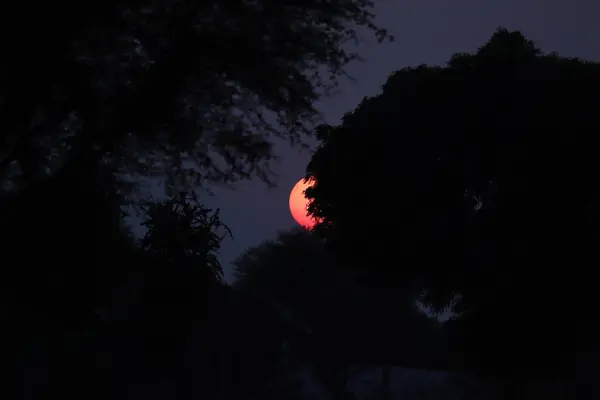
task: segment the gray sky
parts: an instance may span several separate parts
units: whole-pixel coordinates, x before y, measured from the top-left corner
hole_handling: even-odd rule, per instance
[[[322,101],[320,108],[327,123],[337,123],[344,113],[354,108],[364,97],[377,94],[390,73],[404,67],[422,64],[439,65],[445,63],[454,52],[472,52],[488,40],[496,28],[501,26],[510,30],[520,30],[527,38],[536,42],[543,51],[557,51],[563,56],[575,56],[586,59],[600,60],[600,27],[597,22],[600,11],[600,3],[592,0],[503,0],[376,0],[378,23],[396,37],[396,42],[379,45],[368,35],[359,50],[366,60],[350,66],[348,71],[357,81],[344,84],[339,95]],[[233,230],[234,240],[224,242],[220,257],[229,280],[231,272],[230,262],[247,248],[274,236],[276,232],[296,226],[288,208],[288,196],[293,186],[303,175],[311,153],[301,153],[285,144],[277,146],[277,154],[281,159],[276,166],[278,188],[270,189],[257,180],[240,183],[235,190],[215,189],[216,196],[206,202],[211,206],[220,207],[222,220]]]

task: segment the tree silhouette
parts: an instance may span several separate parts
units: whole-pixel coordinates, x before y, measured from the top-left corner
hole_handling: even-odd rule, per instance
[[[278,135],[295,143],[303,140],[316,113],[312,103],[344,76],[344,67],[358,55],[344,49],[343,44],[357,37],[356,28],[362,26],[371,30],[382,40],[389,35],[374,25],[371,0],[360,0],[328,2],[260,1],[97,1],[84,6],[67,0],[53,5],[41,0],[7,10],[2,17],[4,57],[2,61],[0,171],[3,181],[18,186],[53,173],[69,158],[78,154],[112,166],[131,175],[169,176],[171,185],[209,181],[226,182],[255,175],[268,179],[268,161],[273,157],[270,138]]]
[[[322,240],[300,228],[286,232],[279,232],[275,240],[268,240],[257,246],[248,249],[234,260],[234,278],[233,289],[237,295],[245,304],[252,305],[252,315],[248,317],[247,340],[251,341],[246,352],[252,349],[263,348],[262,352],[272,355],[268,360],[263,357],[262,371],[263,377],[256,382],[266,382],[287,376],[293,376],[307,361],[300,356],[299,344],[305,342],[312,333],[310,314],[318,305],[318,295],[324,269]],[[257,372],[256,361],[253,370]],[[289,389],[295,391],[293,384]]]
[[[42,393],[83,396],[111,397],[152,396],[152,384],[160,384],[171,392],[179,384],[184,387],[192,378],[184,354],[196,334],[199,340],[224,329],[216,316],[227,310],[227,296],[216,255],[226,229],[219,220],[218,214],[204,208],[193,199],[182,195],[146,207],[148,232],[137,244],[124,224],[119,195],[115,192],[114,175],[97,169],[93,162],[80,161],[62,169],[49,179],[28,186],[25,190],[13,193],[3,199],[2,216],[3,250],[0,256],[4,267],[1,292],[2,320],[7,323],[3,362],[18,374],[15,380],[21,394],[37,397]],[[203,382],[207,391],[213,390],[209,383],[219,374],[215,373],[195,382]],[[201,354],[207,353],[212,344],[203,342]],[[210,321],[215,321],[215,327],[209,329]]]
[[[235,282],[234,287],[240,291],[260,296],[273,303],[289,309],[290,319],[295,315],[301,319],[307,306],[307,302],[312,303],[311,295],[307,295],[308,289],[312,286],[311,292],[319,292],[316,287],[326,283],[323,279],[329,271],[327,269],[327,258],[323,241],[302,228],[298,228],[287,232],[280,232],[274,240],[268,240],[257,246],[249,249],[242,254],[233,262]]]
[[[218,210],[214,212],[202,206],[194,195],[180,194],[164,201],[146,206],[147,219],[143,224],[148,230],[140,242],[141,260],[144,264],[144,271],[141,277],[142,293],[142,306],[139,325],[140,334],[144,337],[143,358],[146,366],[157,380],[166,379],[171,385],[181,381],[178,377],[186,367],[183,358],[192,334],[212,329],[207,323],[226,308],[227,292],[222,279],[222,271],[217,256],[221,241],[229,234],[228,228],[220,221]],[[210,343],[202,343],[202,348],[209,348]]]
[[[4,265],[3,294],[12,299],[4,303],[16,307],[13,311],[9,311],[10,319],[14,318],[28,324],[45,321],[57,328],[80,328],[96,318],[95,307],[110,301],[110,293],[105,293],[104,289],[118,287],[126,277],[124,272],[114,261],[118,259],[126,263],[134,252],[134,244],[127,228],[123,223],[119,197],[115,192],[112,174],[97,172],[86,163],[73,163],[44,183],[32,186],[25,191],[13,194],[2,199],[1,211],[3,246],[0,256]],[[28,322],[33,312],[37,317]]]
[[[218,282],[222,282],[223,276],[222,268],[218,260],[217,256],[221,241],[232,232],[220,221],[218,209],[214,214],[212,210],[204,208],[198,201],[196,195],[183,192],[164,201],[152,203],[145,209],[147,219],[141,224],[148,229],[140,243],[140,248],[163,268],[197,266],[202,266],[195,269],[206,269],[205,274]]]
[[[341,270],[337,268],[323,240],[313,233],[303,229],[279,233],[275,240],[268,241],[248,250],[235,260],[236,288],[252,297],[261,299],[280,311],[281,317],[310,334],[290,337],[296,361],[310,366],[319,380],[335,399],[348,398],[351,394],[347,385],[349,371],[357,366],[371,366],[379,362],[390,365],[396,361],[391,357],[375,359],[385,354],[393,354],[411,359],[420,358],[431,358],[438,349],[436,341],[440,339],[434,322],[418,312],[414,306],[414,297],[406,293],[396,294],[374,290],[361,284],[360,277],[348,270]]]
[[[95,369],[89,361],[90,353],[82,348],[89,340],[91,332],[101,325],[107,310],[113,310],[116,297],[121,297],[129,279],[130,271],[137,260],[137,250],[133,239],[123,221],[118,194],[115,189],[113,175],[105,171],[99,172],[90,164],[72,159],[70,163],[49,179],[2,198],[0,209],[1,230],[3,240],[0,261],[3,267],[0,294],[2,309],[1,319],[6,324],[5,339],[2,345],[3,361],[10,371],[17,371],[19,375],[13,382],[36,397],[45,392],[67,393],[90,382],[90,376]],[[119,314],[128,314],[124,308]]]
[[[594,183],[598,167],[593,144],[598,123],[594,114],[600,99],[600,64],[544,53],[519,33],[500,29],[474,54],[455,54],[446,66],[406,68],[391,75],[378,96],[364,99],[355,110],[346,114],[340,126],[322,126],[316,131],[321,143],[306,171],[317,183],[307,194],[314,199],[310,211],[323,221],[315,230],[322,233],[335,252],[340,267],[363,269],[373,284],[402,289],[408,287],[427,288],[427,302],[442,307],[460,294],[456,310],[464,314],[447,327],[460,351],[460,367],[517,381],[558,377],[571,378],[576,347],[586,348],[593,331],[595,302],[590,268],[598,258],[595,253],[598,188]]]

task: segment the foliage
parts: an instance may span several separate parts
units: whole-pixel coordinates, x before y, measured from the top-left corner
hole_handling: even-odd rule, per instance
[[[274,240],[265,241],[260,245],[249,249],[234,261],[237,280],[233,287],[250,298],[261,299],[279,311],[280,318],[297,331],[310,333],[305,335],[287,333],[295,360],[310,366],[321,383],[337,397],[347,392],[344,378],[352,365],[371,365],[386,357],[385,362],[392,361],[390,355],[400,355],[414,361],[416,357],[432,359],[438,349],[439,330],[434,322],[416,310],[413,297],[406,293],[394,293],[372,290],[362,284],[360,275],[337,269],[324,241],[313,233],[304,229],[296,229],[288,232],[280,232]]]
[[[234,291],[249,302],[254,303],[267,310],[284,328],[278,341],[293,339],[305,338],[312,333],[314,317],[320,305],[321,295],[326,292],[331,283],[324,278],[327,272],[323,241],[302,228],[289,231],[279,232],[274,240],[268,240],[257,246],[248,249],[234,260]]]
[[[289,231],[279,232],[275,240],[267,240],[255,247],[250,248],[235,259],[233,263],[234,269],[235,287],[245,291],[260,291],[268,293],[277,298],[285,298],[290,301],[292,297],[305,295],[304,290],[306,284],[317,284],[319,280],[317,275],[322,275],[326,268],[324,246],[322,240],[304,229],[299,228]]]
[[[222,268],[218,260],[218,253],[221,242],[231,232],[219,219],[219,210],[213,211],[202,206],[194,194],[181,193],[164,201],[148,204],[145,208],[147,219],[141,224],[148,229],[138,245],[143,253],[144,270],[141,276],[142,290],[142,318],[141,322],[146,338],[144,351],[148,366],[160,377],[172,370],[168,365],[177,366],[184,355],[190,334],[195,331],[212,330],[206,324],[214,314],[223,309],[224,285]],[[209,343],[202,343],[201,347],[206,350]]]
[[[0,261],[3,266],[0,299],[2,321],[7,321],[6,340],[2,347],[3,360],[8,368],[16,371],[23,386],[19,390],[30,392],[34,396],[41,393],[59,393],[85,397],[93,387],[101,397],[128,398],[127,388],[149,388],[149,381],[176,381],[182,385],[188,382],[174,376],[186,369],[183,355],[191,335],[209,329],[207,325],[225,310],[226,291],[222,281],[222,271],[216,257],[220,243],[229,230],[220,222],[218,213],[204,208],[193,197],[181,195],[157,204],[146,204],[148,233],[137,244],[124,221],[120,195],[116,192],[114,175],[104,169],[98,170],[93,162],[73,158],[58,174],[1,198],[0,216],[4,241]],[[43,378],[51,369],[54,378],[45,384]],[[206,342],[200,346],[205,353],[215,344]],[[215,374],[207,375],[206,390],[210,389],[209,378],[216,381]],[[215,322],[215,331],[222,335],[223,328]],[[203,365],[204,370],[213,365]]]
[[[87,326],[97,318],[96,309],[109,303],[113,292],[126,278],[125,271],[120,266],[129,262],[136,250],[128,228],[124,225],[118,196],[114,189],[112,174],[95,172],[87,163],[71,163],[50,179],[31,186],[27,190],[0,198],[0,215],[3,244],[0,260],[3,266],[2,295],[9,307],[9,319],[19,326],[23,323],[30,327],[78,329]]]
[[[152,203],[145,208],[147,219],[141,224],[148,229],[140,242],[140,246],[153,260],[159,260],[163,268],[196,265],[200,268],[206,268],[208,273],[219,281],[223,280],[223,271],[217,256],[221,241],[228,235],[232,235],[229,228],[220,221],[218,208],[215,212],[202,206],[198,201],[195,195],[183,192],[176,196],[172,197],[164,201]]]
[[[588,316],[595,312],[590,267],[596,263],[598,186],[594,184],[599,165],[593,149],[598,122],[594,115],[600,100],[600,64],[545,53],[519,33],[499,29],[477,53],[453,55],[447,66],[406,68],[391,75],[379,95],[366,99],[353,111],[346,114],[340,126],[322,126],[316,131],[321,143],[306,171],[317,183],[306,195],[314,200],[309,211],[323,221],[315,230],[323,235],[335,251],[340,267],[364,269],[373,286],[427,288],[427,302],[442,308],[459,293],[460,300],[455,311],[465,312],[449,329],[463,355],[461,364],[482,372],[515,377],[567,373],[557,366],[570,364],[568,347],[593,324]],[[576,327],[567,332],[550,327],[559,314],[564,323]],[[555,352],[547,349],[550,342],[555,343]]]
[[[334,274],[328,266],[326,249],[322,239],[302,228],[297,228],[292,230],[279,232],[275,239],[265,241],[259,245],[248,249],[234,261],[234,288],[243,298],[252,299],[266,309],[270,309],[287,329],[279,332],[279,341],[288,342],[287,354],[280,354],[281,359],[293,368],[312,366],[315,376],[334,397],[340,391],[338,386],[328,384],[334,379],[328,375],[338,375],[348,367],[318,368],[315,364],[318,360],[312,353],[307,358],[307,349],[314,346],[312,336],[321,334],[323,318],[336,318],[335,312],[330,303],[334,296],[344,290],[341,277]]]
[[[373,23],[372,0],[312,0],[307,2],[262,0],[208,1],[148,0],[75,2],[64,0],[57,3],[37,0],[3,11],[0,23],[3,33],[2,46],[6,55],[1,63],[0,110],[2,116],[0,128],[0,174],[4,187],[7,182],[17,186],[53,173],[72,155],[81,153],[133,176],[169,176],[170,186],[187,183],[196,185],[207,181],[226,182],[255,175],[268,180],[272,136],[280,136],[296,143],[303,140],[316,113],[312,104],[344,75],[344,67],[359,56],[344,49],[346,43],[357,38],[356,28],[367,27],[383,41],[389,35]]]
[[[4,340],[1,347],[3,365],[16,374],[13,384],[22,385],[17,391],[23,395],[35,397],[48,392],[73,393],[92,381],[89,370],[98,368],[90,360],[98,354],[98,348],[86,346],[89,337],[96,337],[98,327],[130,314],[134,293],[127,293],[127,301],[120,301],[128,284],[130,272],[139,261],[138,252],[128,227],[124,224],[119,195],[115,192],[113,176],[107,171],[99,172],[81,160],[71,159],[70,163],[48,180],[30,185],[24,190],[0,197],[0,229],[3,240],[0,255],[1,274],[0,281],[0,318],[4,323]],[[51,369],[53,378],[45,381]],[[68,383],[61,377],[69,375]]]

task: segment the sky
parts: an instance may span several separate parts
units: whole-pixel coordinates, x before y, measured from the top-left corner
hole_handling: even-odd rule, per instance
[[[390,74],[399,69],[420,64],[443,65],[455,52],[472,52],[484,44],[498,27],[521,31],[527,38],[534,41],[544,52],[557,51],[560,55],[600,61],[600,27],[597,23],[597,17],[600,13],[600,3],[592,0],[404,0],[376,0],[377,23],[397,38],[393,43],[378,44],[367,32],[363,33],[364,41],[357,50],[366,60],[349,65],[348,71],[356,80],[343,83],[339,94],[321,101],[318,107],[327,123],[337,124],[344,113],[353,109],[366,96],[376,95]],[[206,200],[207,205],[220,208],[222,220],[232,229],[234,240],[228,239],[222,244],[221,259],[227,280],[231,280],[231,261],[245,250],[275,236],[276,232],[297,226],[291,216],[288,206],[288,197],[295,183],[302,178],[311,155],[309,151],[302,152],[282,142],[276,145],[276,154],[280,159],[274,168],[278,175],[275,180],[277,187],[271,189],[258,180],[242,182],[233,189],[214,188],[215,196]]]

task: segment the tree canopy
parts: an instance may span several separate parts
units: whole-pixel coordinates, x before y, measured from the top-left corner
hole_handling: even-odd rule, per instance
[[[226,182],[255,175],[268,180],[272,136],[279,136],[298,144],[307,135],[316,114],[313,103],[344,75],[344,67],[358,56],[343,45],[357,38],[357,27],[369,28],[382,40],[389,36],[373,22],[373,4],[371,0],[297,1],[198,1],[148,0],[75,2],[66,0],[52,3],[36,0],[4,10],[1,22],[5,55],[0,63],[2,78],[0,89],[0,175],[5,190],[56,172],[68,158],[81,153],[130,175],[170,176],[170,184],[196,184],[206,181]]]
[[[249,249],[234,262],[237,280],[235,286],[240,290],[262,299],[279,311],[280,317],[297,330],[307,333],[296,337],[295,346],[302,360],[324,366],[336,366],[392,364],[395,357],[402,357],[405,361],[410,360],[420,367],[440,368],[444,355],[436,354],[441,348],[441,337],[437,322],[417,309],[414,293],[384,291],[361,284],[362,275],[337,267],[322,238],[304,228],[280,233],[275,240],[266,241],[260,245]]]
[[[600,63],[563,57],[553,53],[544,53],[520,33],[499,29],[477,52],[455,54],[445,66],[420,66],[393,72],[378,95],[366,98],[336,126],[321,125],[316,131],[321,144],[307,168],[307,177],[316,179],[316,185],[306,193],[313,201],[309,211],[323,222],[315,228],[330,242],[341,267],[365,270],[373,285],[425,289],[429,304],[442,307],[460,295],[456,310],[464,314],[447,328],[455,334],[456,343],[464,354],[462,365],[499,376],[534,376],[568,375],[576,344],[583,346],[593,329],[590,315],[595,313],[593,266],[599,262],[597,252],[598,193],[597,172],[600,166],[594,149],[598,124],[595,114],[600,101]]]

